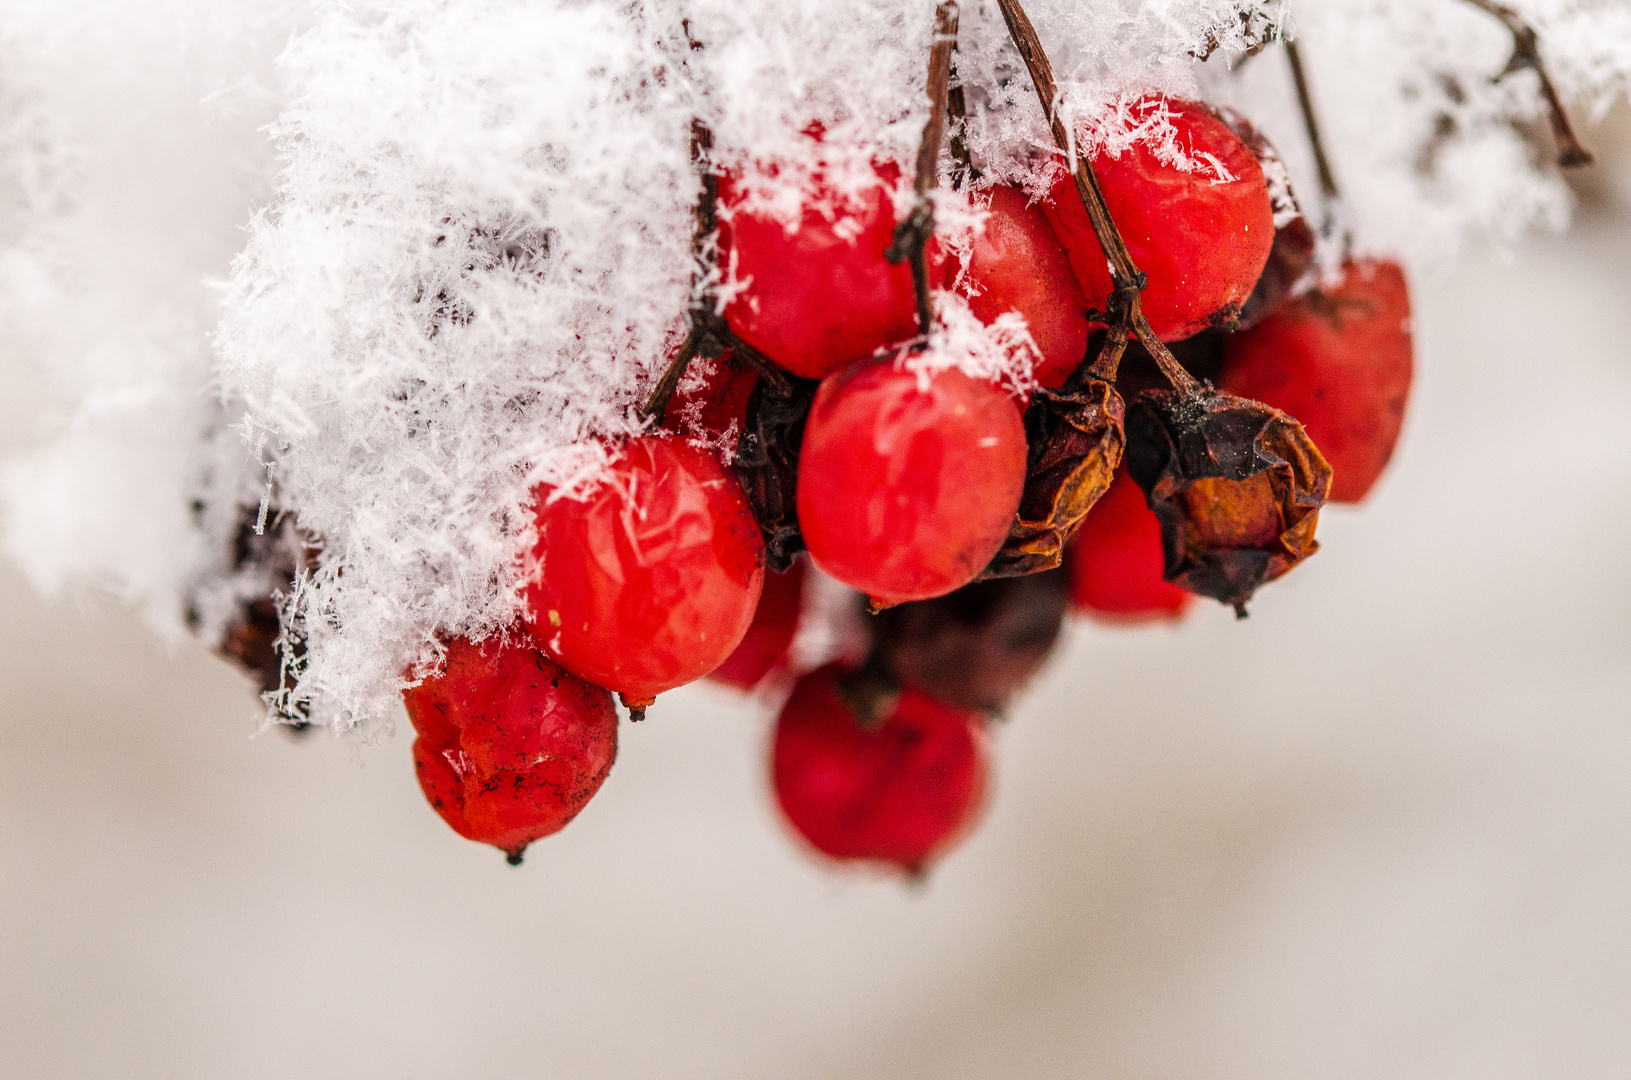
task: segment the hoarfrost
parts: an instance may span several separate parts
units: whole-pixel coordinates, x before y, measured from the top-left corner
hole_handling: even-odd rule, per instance
[[[7,547],[42,586],[89,578],[107,583],[173,630],[188,613],[206,639],[222,633],[235,603],[266,584],[232,565],[231,540],[257,518],[319,539],[321,552],[284,597],[286,621],[306,647],[284,707],[341,728],[390,716],[398,687],[438,656],[437,635],[500,633],[516,616],[530,488],[545,480],[570,494],[593,484],[682,330],[695,285],[690,239],[700,186],[689,164],[691,119],[711,127],[715,165],[790,175],[820,166],[836,193],[871,180],[873,159],[910,163],[926,114],[924,72],[934,0],[572,0],[320,0],[316,5],[76,0],[11,20],[0,45],[0,325],[11,355],[43,371],[55,397],[43,443],[5,471]],[[1419,269],[1479,234],[1504,239],[1567,220],[1569,193],[1554,171],[1532,73],[1492,81],[1511,52],[1505,29],[1459,0],[1035,0],[1027,6],[1056,67],[1062,112],[1082,147],[1161,127],[1159,116],[1129,116],[1126,103],[1151,92],[1200,97],[1238,109],[1275,142],[1306,211],[1324,212],[1279,50],[1251,51],[1283,33],[1301,40],[1359,251],[1395,253]],[[967,146],[985,177],[1041,193],[1059,157],[994,0],[963,4],[957,70],[969,107]],[[1578,113],[1607,108],[1631,74],[1631,10],[1618,0],[1525,0],[1556,82]],[[210,113],[179,154],[198,236],[179,229],[157,166],[130,180],[110,151],[161,138],[96,121],[119,79]],[[1023,325],[978,328],[961,305],[942,296],[939,358],[950,344],[1024,390],[1031,348]],[[129,43],[167,41],[151,61],[129,61]],[[276,107],[271,159],[255,131]],[[105,93],[92,95],[68,70],[96,72]],[[230,267],[219,238],[242,225]],[[946,222],[970,211],[948,196]]]

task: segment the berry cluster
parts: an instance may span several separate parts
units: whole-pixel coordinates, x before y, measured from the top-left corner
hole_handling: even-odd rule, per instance
[[[692,151],[703,180],[697,232],[697,302],[644,411],[645,433],[605,446],[610,465],[591,492],[540,487],[533,494],[524,619],[497,641],[449,640],[441,670],[404,692],[423,792],[455,831],[519,857],[528,843],[562,828],[596,792],[616,756],[615,692],[638,721],[661,693],[706,676],[744,690],[792,686],[776,722],[771,777],[784,816],[812,847],[834,859],[879,861],[916,876],[972,825],[988,785],[988,726],[1049,655],[1068,608],[1119,622],[1179,618],[1201,594],[1245,612],[1254,592],[1312,555],[1322,505],[1362,500],[1389,461],[1412,377],[1408,290],[1398,264],[1351,257],[1328,212],[1322,242],[1344,249],[1339,271],[1316,270],[1316,231],[1305,221],[1272,146],[1240,116],[1157,94],[1128,98],[1068,131],[1048,61],[1018,0],[998,0],[1060,150],[1038,170],[1051,179],[1040,197],[985,179],[954,137],[948,167],[941,148],[962,96],[950,83],[958,8],[940,4],[929,66],[930,117],[913,174],[860,148],[832,146],[819,124],[802,133],[814,162],[716,162],[708,128],[695,124]],[[814,571],[853,589],[866,608],[866,647],[799,674],[792,650]],[[1294,47],[1288,46],[1329,209],[1337,198]],[[995,373],[980,351],[1017,326],[1024,347]],[[265,631],[240,636],[265,671]],[[994,336],[956,334],[948,309]]]

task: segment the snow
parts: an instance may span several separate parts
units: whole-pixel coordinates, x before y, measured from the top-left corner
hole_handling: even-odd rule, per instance
[[[498,633],[516,617],[529,489],[543,481],[576,491],[594,480],[680,334],[695,285],[690,246],[698,182],[688,162],[691,118],[710,124],[718,166],[756,165],[870,179],[872,159],[909,163],[922,128],[931,0],[661,0],[637,5],[549,0],[321,0],[314,5],[76,0],[48,5],[9,4],[0,46],[0,329],[17,376],[50,381],[58,402],[3,472],[5,548],[42,589],[95,583],[141,607],[154,627],[176,634],[190,611],[202,636],[218,636],[247,586],[228,549],[245,517],[293,518],[322,541],[321,557],[286,597],[287,616],[308,647],[290,700],[324,724],[366,732],[389,720],[402,682],[436,656],[438,635]],[[1319,197],[1280,50],[1243,54],[1278,27],[1301,40],[1357,248],[1428,268],[1480,234],[1505,240],[1567,222],[1570,196],[1554,169],[1532,73],[1493,82],[1511,48],[1504,28],[1456,0],[1331,0],[1239,6],[1232,0],[1037,0],[1028,7],[1060,79],[1060,110],[1082,139],[1107,131],[1104,108],[1153,90],[1234,106],[1274,141],[1310,214]],[[964,5],[956,70],[968,89],[970,151],[988,178],[1041,189],[1054,154],[1038,103],[993,2]],[[1631,11],[1610,0],[1527,0],[1553,75],[1580,120],[1624,93],[1631,68]],[[917,364],[975,340],[982,369],[1024,390],[1024,327],[985,332],[942,296],[940,340]]]

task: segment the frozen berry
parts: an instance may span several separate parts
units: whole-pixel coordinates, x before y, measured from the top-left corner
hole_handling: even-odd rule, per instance
[[[758,685],[767,674],[784,663],[798,627],[801,610],[806,563],[800,559],[783,573],[767,572],[757,609],[748,631],[736,649],[709,677],[748,691]]]
[[[1165,580],[1161,526],[1136,483],[1120,468],[1108,490],[1089,513],[1064,554],[1069,577],[1071,602],[1074,609],[1101,619],[1130,622],[1179,618],[1191,603],[1193,595]]]
[[[1022,421],[1007,394],[952,367],[924,377],[886,356],[852,365],[827,378],[817,391],[804,432],[797,489],[798,518],[809,553],[822,570],[884,604],[941,596],[973,580],[1003,545],[1025,486],[1027,449]]]
[[[870,182],[840,186],[819,172],[801,183],[770,167],[750,177],[729,172],[719,180],[720,260],[741,284],[723,311],[732,332],[789,371],[802,377],[820,378],[845,363],[917,334],[915,295],[910,266],[888,262],[884,253],[891,246],[896,222],[894,195],[902,174],[892,162],[873,165]],[[792,214],[780,213],[782,202],[795,204]]]
[[[1090,328],[1086,315],[1088,307],[1064,249],[1043,214],[1019,188],[998,185],[989,189],[990,204],[983,231],[973,239],[966,267],[948,259],[952,272],[950,286],[967,297],[971,311],[987,325],[1012,310],[1024,317],[1028,329],[1042,356],[1033,374],[1040,386],[1058,390],[1085,358]]]
[[[586,499],[552,498],[548,488],[536,492],[536,568],[527,591],[527,626],[544,650],[571,673],[621,694],[632,705],[707,674],[725,660],[740,642],[752,620],[764,577],[762,539],[738,482],[713,453],[676,438],[649,436],[628,440],[604,481]]]
[[[610,693],[567,674],[534,647],[491,641],[478,645],[461,638],[449,644],[444,670],[404,692],[404,704],[419,736],[414,745],[416,769],[424,795],[441,816],[462,836],[499,847],[516,861],[529,842],[556,832],[576,816],[601,785],[616,758],[617,719]]]
[[[1253,152],[1219,119],[1200,103],[1150,96],[1134,101],[1109,122],[1126,126],[1123,135],[1139,135],[1117,153],[1106,148],[1115,140],[1103,141],[1090,157],[1110,212],[1136,265],[1148,277],[1141,304],[1154,332],[1164,340],[1182,339],[1209,327],[1227,326],[1235,320],[1263,271],[1274,240],[1274,215],[1263,172]],[[1070,174],[1061,170],[1042,208],[1064,246],[1088,302],[1103,310],[1113,289],[1107,262]]]
[[[1409,294],[1401,267],[1390,261],[1347,262],[1337,285],[1313,290],[1284,305],[1250,331],[1228,337],[1220,386],[1227,391],[1265,402],[1297,417],[1334,469],[1330,499],[1350,504],[1363,499],[1388,463],[1400,431],[1412,377],[1412,350]]]
[[[752,368],[731,364],[728,353],[716,359],[700,356],[693,359],[665,408],[662,427],[699,443],[733,452],[744,428],[748,400],[758,380],[758,375]]]
[[[970,827],[981,805],[986,779],[987,738],[978,720],[908,686],[890,713],[874,726],[863,727],[841,697],[836,684],[842,669],[831,664],[802,677],[777,719],[773,751],[773,779],[777,799],[788,820],[813,847],[834,859],[881,861],[918,875]]]

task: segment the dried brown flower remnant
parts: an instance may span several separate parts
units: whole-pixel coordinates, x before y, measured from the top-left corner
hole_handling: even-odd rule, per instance
[[[1028,449],[1027,478],[1018,513],[1003,547],[977,580],[1018,576],[1060,567],[1065,545],[1110,483],[1125,446],[1123,399],[1111,383],[1089,374],[1085,363],[1058,392],[1040,388],[1033,395],[1025,416]]]
[[[872,644],[863,664],[839,680],[836,689],[863,725],[876,725],[893,707],[905,686],[915,686],[952,708],[998,718],[1049,656],[1059,636],[1068,605],[1069,582],[1062,569],[1002,579],[975,582],[942,597],[903,603],[870,615],[867,625]]]
[[[1271,406],[1208,390],[1187,396],[1171,391],[1149,391],[1136,398],[1127,412],[1128,472],[1143,489],[1162,526],[1167,580],[1234,607],[1240,618],[1256,588],[1283,575],[1319,548],[1314,536],[1319,510],[1328,496],[1332,471],[1299,422]]]
[[[279,596],[292,593],[298,575],[313,563],[322,544],[315,536],[301,529],[292,517],[273,513],[271,522],[256,533],[260,515],[256,508],[243,507],[233,544],[233,570],[245,590],[216,648],[219,654],[236,662],[257,680],[263,694],[281,694],[289,688],[291,672],[286,670]],[[303,638],[289,636],[287,655],[298,663],[304,652]],[[285,715],[297,727],[304,727],[304,709],[296,703]]]
[[[768,391],[764,380],[753,391],[747,404],[746,429],[739,440],[734,465],[752,511],[765,539],[765,567],[772,572],[785,572],[805,547],[797,516],[798,461],[805,426],[819,381],[796,379],[785,396]]]

